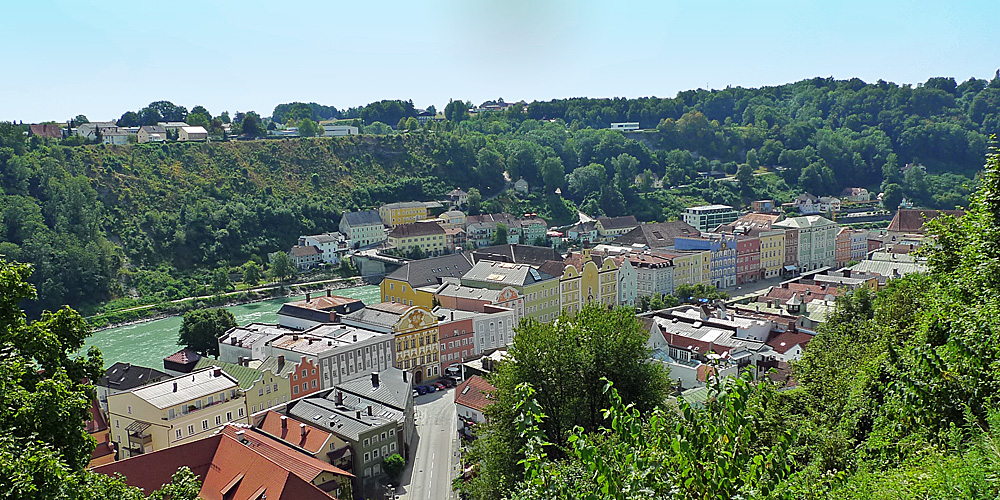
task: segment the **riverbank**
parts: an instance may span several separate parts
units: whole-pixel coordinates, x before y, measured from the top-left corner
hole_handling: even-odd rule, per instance
[[[278,284],[241,291],[187,298],[104,313],[85,318],[95,332],[149,322],[180,315],[191,310],[209,307],[228,307],[248,304],[280,298],[294,296],[316,291],[335,290],[362,286],[366,284],[361,276],[337,278],[292,284]]]

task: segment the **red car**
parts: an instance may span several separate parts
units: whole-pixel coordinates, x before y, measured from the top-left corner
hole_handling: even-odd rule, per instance
[[[446,386],[440,382],[435,382],[437,383],[432,384],[437,390],[441,390],[442,391],[446,389]]]

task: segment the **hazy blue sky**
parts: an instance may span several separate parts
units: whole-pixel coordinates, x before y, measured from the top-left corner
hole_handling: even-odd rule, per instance
[[[598,2],[563,0],[314,1],[106,1],[102,2],[33,0],[19,2],[5,1],[0,11],[0,30],[7,45],[0,56],[0,120],[65,120],[81,112],[93,120],[114,118],[158,99],[189,107],[202,104],[213,113],[256,110],[266,117],[278,102],[312,101],[344,108],[382,99],[412,99],[417,108],[435,104],[441,110],[450,97],[479,102],[493,98],[536,100],[578,96],[605,97],[673,96],[684,89],[772,85],[818,76],[918,83],[935,76],[990,78],[1000,65],[1000,38],[995,22],[1000,16],[1000,2],[894,1],[658,1]]]

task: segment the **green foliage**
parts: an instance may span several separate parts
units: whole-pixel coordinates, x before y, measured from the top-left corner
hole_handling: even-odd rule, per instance
[[[286,252],[278,252],[272,257],[268,274],[273,280],[280,281],[285,281],[295,275],[296,270],[289,256]]]
[[[189,348],[204,355],[218,356],[218,338],[228,330],[237,326],[235,318],[226,308],[215,308],[213,309],[201,309],[188,312],[184,315],[179,333],[178,344]]]
[[[298,132],[301,137],[314,137],[320,135],[318,131],[322,130],[314,121],[308,118],[304,118],[298,122]]]
[[[232,284],[229,278],[229,271],[227,267],[220,267],[213,272],[212,277],[211,287],[214,292],[229,292],[232,288]]]
[[[250,285],[258,285],[262,277],[262,272],[260,267],[255,261],[250,261],[245,264],[243,268],[243,281]]]
[[[508,244],[508,230],[506,226],[502,223],[497,223],[495,232],[493,240],[493,245],[504,245]]]
[[[396,453],[383,458],[383,462],[382,467],[391,480],[395,480],[399,478],[405,467],[405,460],[400,454]]]

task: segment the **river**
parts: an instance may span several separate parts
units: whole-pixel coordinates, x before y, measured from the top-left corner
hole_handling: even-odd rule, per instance
[[[179,315],[167,318],[109,329],[94,333],[87,341],[85,350],[94,345],[102,350],[105,367],[120,361],[162,370],[162,359],[180,349],[177,344],[178,334],[182,320]],[[303,300],[305,295],[294,297],[287,297],[241,305],[226,307],[236,318],[237,324],[244,325],[254,322],[276,323],[278,310],[282,304],[297,300]],[[367,285],[357,287],[334,290],[336,295],[361,299],[366,304],[377,303],[380,298],[379,286]]]

